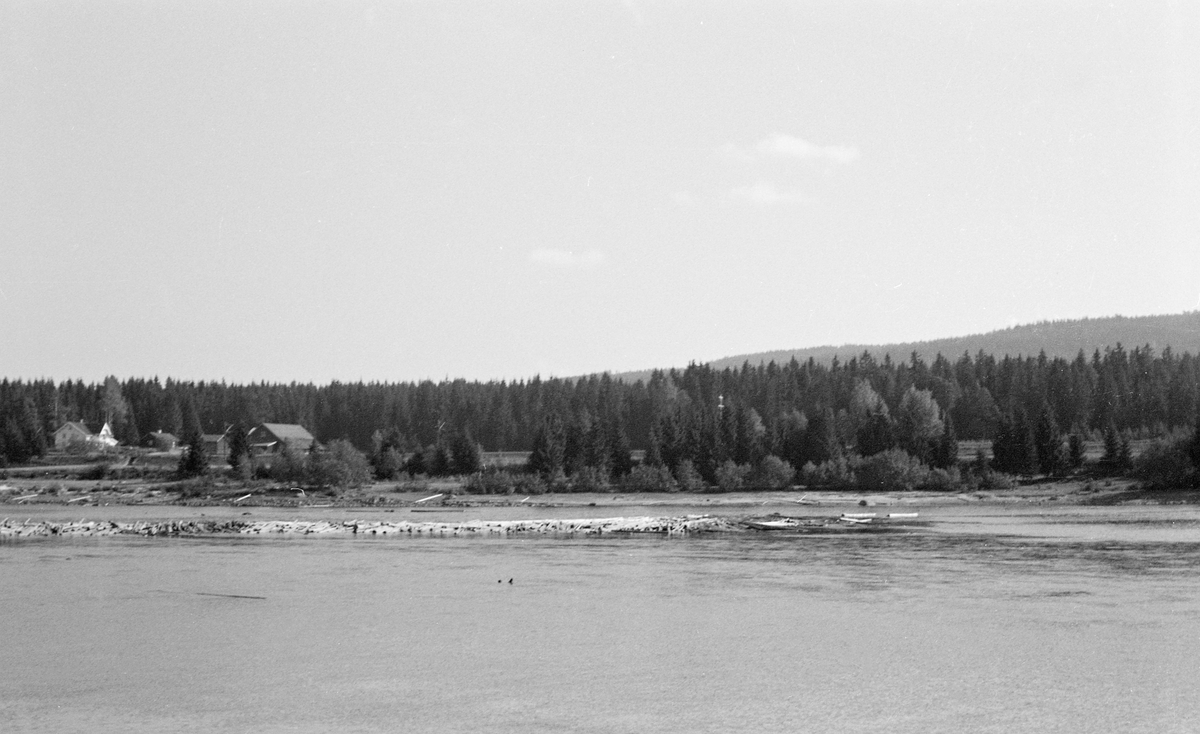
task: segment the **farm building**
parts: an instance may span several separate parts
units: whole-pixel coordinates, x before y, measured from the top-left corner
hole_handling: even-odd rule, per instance
[[[143,443],[146,447],[155,449],[159,451],[173,451],[180,446],[180,440],[173,434],[160,431],[148,433]]]
[[[94,433],[82,422],[66,422],[54,432],[54,445],[56,449],[61,450],[81,446],[91,449],[102,449],[116,447],[118,443],[113,434],[109,423],[105,422],[99,433]]]
[[[54,445],[56,449],[63,450],[73,445],[86,444],[90,442],[94,435],[86,425],[81,422],[66,422],[54,432]]]
[[[224,459],[228,457],[229,451],[228,432],[221,434],[202,434],[203,442],[206,455],[211,459]]]
[[[277,454],[286,449],[294,453],[307,451],[315,444],[315,439],[306,429],[299,425],[293,424],[261,423],[248,432],[248,441],[253,455]]]
[[[99,433],[95,435],[94,443],[105,448],[113,448],[117,446],[118,442],[113,433],[109,423],[105,422]]]

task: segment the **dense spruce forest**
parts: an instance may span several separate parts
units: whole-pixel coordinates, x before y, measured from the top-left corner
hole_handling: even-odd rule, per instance
[[[344,438],[367,453],[379,454],[381,439],[400,454],[470,442],[487,451],[533,451],[532,468],[570,474],[584,467],[600,468],[615,477],[631,469],[630,449],[645,450],[645,463],[675,469],[686,460],[705,481],[713,482],[723,462],[752,466],[774,456],[796,468],[899,449],[928,467],[954,465],[956,439],[993,439],[997,461],[1019,474],[1054,467],[1049,453],[1066,449],[1068,435],[1158,436],[1197,423],[1200,359],[1145,347],[1128,350],[1119,345],[1072,359],[964,354],[957,359],[877,361],[868,354],[827,365],[812,361],[718,370],[702,364],[653,374],[649,380],[627,384],[603,375],[577,379],[540,379],[506,382],[267,384],[232,385],[223,383],[111,377],[100,383],[5,380],[0,383],[0,459],[19,463],[44,454],[63,421],[82,420],[95,430],[108,419],[122,444],[139,445],[147,432],[161,430],[181,436],[267,422],[303,424],[322,442]]]

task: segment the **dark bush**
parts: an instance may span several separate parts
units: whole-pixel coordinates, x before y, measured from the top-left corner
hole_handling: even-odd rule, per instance
[[[334,440],[329,443],[324,450],[313,452],[307,456],[306,477],[309,485],[326,488],[345,488],[359,486],[369,482],[372,474],[370,465],[366,456],[348,441],[342,440]]]
[[[515,478],[508,472],[495,469],[472,474],[464,484],[464,488],[467,492],[479,494],[512,494],[516,485]]]
[[[576,471],[571,477],[569,484],[571,492],[608,492],[612,491],[612,485],[607,471],[601,468],[589,466],[585,466]]]
[[[1153,488],[1164,489],[1184,488],[1196,485],[1196,469],[1189,455],[1190,439],[1177,439],[1159,439],[1150,443],[1134,463],[1133,475]]]
[[[716,469],[716,490],[723,492],[731,492],[745,489],[753,468],[748,464],[738,464],[731,460],[726,460]]]
[[[759,488],[779,490],[787,489],[791,487],[796,475],[796,471],[790,463],[774,455],[768,455],[759,462],[751,478],[751,484]]]
[[[840,456],[815,465],[812,461],[805,464],[801,471],[801,479],[803,484],[814,487],[841,488],[853,486],[855,482],[855,475],[849,461],[844,457]]]
[[[92,481],[97,480],[102,480],[108,477],[112,468],[110,462],[97,462],[79,474],[80,479]]]
[[[691,460],[685,459],[680,461],[676,467],[674,474],[676,480],[681,490],[693,492],[705,490],[706,485],[702,477]]]
[[[929,475],[929,468],[902,449],[890,449],[864,459],[860,459],[855,462],[854,471],[857,488],[870,491],[884,491],[896,489],[911,490],[926,483]]]
[[[539,474],[518,474],[514,479],[514,492],[518,494],[533,495],[540,495],[545,494],[548,490],[548,486],[546,482]]]
[[[632,468],[630,472],[622,478],[620,484],[624,491],[635,492],[677,492],[680,488],[667,467],[661,465],[657,466],[638,465]]]

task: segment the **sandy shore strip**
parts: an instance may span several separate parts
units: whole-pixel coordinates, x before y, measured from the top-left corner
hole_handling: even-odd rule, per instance
[[[631,533],[676,534],[737,531],[742,529],[739,525],[724,518],[705,515],[688,515],[676,517],[623,517],[603,518],[450,522],[262,521],[250,522],[238,520],[139,522],[89,521],[60,522],[0,520],[0,538],[79,537],[118,535],[163,536],[240,535],[364,535],[368,536],[413,535],[448,536],[534,534],[580,534]]]

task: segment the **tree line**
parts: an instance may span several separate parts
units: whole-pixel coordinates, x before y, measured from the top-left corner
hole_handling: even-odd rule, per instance
[[[718,370],[703,364],[660,372],[629,384],[603,376],[480,382],[461,380],[411,383],[249,384],[109,377],[103,381],[0,380],[0,457],[12,463],[44,454],[64,420],[84,421],[95,430],[107,420],[122,444],[139,444],[148,431],[165,431],[182,437],[264,422],[301,423],[323,443],[340,438],[377,457],[385,435],[392,461],[420,454],[424,462],[453,465],[464,444],[480,445],[484,451],[529,451],[538,470],[571,474],[590,467],[616,476],[631,470],[631,451],[644,450],[647,464],[677,468],[684,461],[710,482],[725,463],[753,467],[771,455],[796,467],[901,450],[930,468],[952,464],[952,446],[957,439],[998,440],[998,458],[1026,471],[1069,460],[1069,435],[1155,436],[1195,425],[1200,387],[1200,359],[1145,347],[1126,350],[1119,345],[1072,359],[964,354],[954,361],[938,354],[929,362],[914,353],[909,360],[875,359],[867,353],[844,361],[775,363]]]

